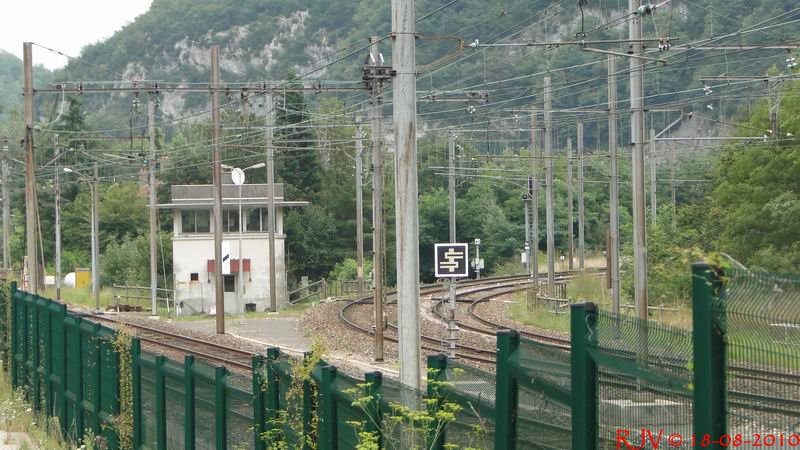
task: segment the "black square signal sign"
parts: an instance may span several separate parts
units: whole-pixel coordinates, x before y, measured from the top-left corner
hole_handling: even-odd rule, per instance
[[[459,278],[468,277],[468,244],[464,243],[449,243],[445,244],[435,244],[435,276],[438,278]]]

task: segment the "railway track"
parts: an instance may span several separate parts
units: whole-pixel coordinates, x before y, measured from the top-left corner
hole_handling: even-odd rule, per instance
[[[142,342],[174,351],[194,355],[209,362],[221,364],[229,368],[241,370],[249,372],[252,368],[252,361],[253,353],[200,339],[175,333],[160,329],[122,320],[109,316],[88,313],[81,315],[90,320],[109,323],[118,326],[122,326],[136,330],[136,335]]]
[[[485,301],[495,297],[524,289],[531,284],[531,278],[527,275],[518,276],[498,277],[459,283],[459,295],[472,295],[484,292],[502,290],[487,297]],[[489,349],[463,344],[457,347],[457,356],[467,360],[488,364],[495,364],[495,349]],[[356,319],[350,316],[350,311],[358,306],[368,305],[372,304],[372,297],[366,297],[347,303],[340,311],[340,317],[342,321],[352,328],[366,334],[375,335],[372,325],[365,326],[358,323]],[[421,337],[423,349],[436,352],[442,351],[447,341],[437,337],[423,334]],[[568,340],[540,333],[526,332],[526,337],[562,347],[568,348]],[[477,320],[484,320],[484,324],[495,329],[493,331],[459,323],[460,328],[475,328],[476,332],[493,336],[498,329],[509,328],[480,318],[476,315]],[[397,332],[396,325],[389,323],[386,328],[393,333],[384,333],[384,340],[397,343]],[[443,292],[443,285],[429,285],[420,289],[421,295]],[[577,271],[558,273],[559,281],[563,281],[575,276]],[[396,300],[390,300],[387,305],[396,305]],[[388,294],[393,295],[394,291]]]
[[[458,322],[459,328],[464,329],[487,336],[495,336],[498,330],[508,328],[508,326],[487,319],[477,314],[475,310],[478,305],[519,291],[519,286],[492,292],[486,295],[471,299],[463,297],[457,301],[462,304],[467,304],[467,310],[469,318],[489,328],[472,325],[463,321]],[[779,373],[755,367],[749,367],[738,365],[731,365],[728,370],[735,375],[737,379],[755,382],[770,383],[787,386],[795,386],[800,385],[800,374],[786,373]],[[523,330],[519,330],[520,335],[528,339],[544,343],[568,351],[572,347],[569,339]],[[444,324],[447,320],[442,310],[445,300],[438,302],[432,307],[432,311]],[[685,362],[677,360],[670,361],[662,357],[660,364],[670,366],[676,369],[681,369],[685,367]],[[567,279],[567,276],[561,279]]]
[[[252,369],[252,352],[124,320],[115,317],[85,313],[83,317],[91,320],[134,329],[142,342],[158,347],[185,354],[192,354],[211,363],[223,365],[231,369],[247,373]],[[470,318],[486,327],[462,323],[458,324],[461,328],[485,335],[495,335],[496,331],[508,327],[479,316],[474,310],[477,305],[507,294],[517,292],[529,284],[528,277],[505,277],[466,283],[462,287],[473,287],[459,294],[463,296],[489,292],[475,299],[461,298],[460,303],[467,303]],[[797,400],[776,399],[764,395],[732,391],[731,405],[742,408],[751,408],[775,413],[786,414],[795,409]],[[760,368],[736,365],[728,367],[738,380],[753,383],[771,383],[792,386],[800,385],[800,375],[791,373],[778,373]],[[466,360],[487,364],[495,364],[495,350],[463,345],[458,347],[458,356]],[[524,337],[551,345],[568,351],[571,346],[568,339],[523,330]],[[431,336],[422,336],[423,348],[430,351],[440,352],[445,341]],[[635,380],[622,376],[616,376],[609,382],[616,386],[630,388],[636,385]],[[360,304],[366,305],[370,299],[361,299],[350,303],[340,311],[340,315],[347,322],[344,312],[349,305]],[[424,294],[442,291],[442,286],[425,286],[420,292]],[[351,326],[372,335],[372,331],[351,321]],[[441,301],[434,306],[435,313],[441,318]],[[396,336],[385,335],[386,340],[396,342]],[[683,362],[672,363],[676,367],[683,367]],[[800,417],[800,413],[794,412],[789,415]],[[562,274],[564,280],[573,274]],[[662,359],[661,364],[668,363]]]

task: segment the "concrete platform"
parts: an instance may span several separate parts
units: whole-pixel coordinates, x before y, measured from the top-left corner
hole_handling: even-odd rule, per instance
[[[300,328],[300,318],[292,316],[275,316],[273,317],[245,319],[244,323],[240,323],[238,318],[226,319],[226,333],[236,336],[257,341],[268,345],[275,346],[299,352],[310,351],[312,342]],[[214,333],[216,329],[216,321],[213,318],[206,320],[173,321],[173,325],[180,326],[191,330]]]

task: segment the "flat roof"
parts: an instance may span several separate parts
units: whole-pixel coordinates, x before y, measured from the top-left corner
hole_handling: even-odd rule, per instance
[[[200,209],[213,208],[214,198],[213,185],[172,185],[171,190],[172,203],[158,204],[157,209]],[[222,189],[222,207],[236,207],[240,205],[250,207],[267,207],[269,203],[269,184],[245,184],[241,186],[230,184],[223,184]],[[276,207],[299,207],[306,206],[310,203],[306,201],[288,201],[283,199],[283,183],[275,183],[274,187]]]

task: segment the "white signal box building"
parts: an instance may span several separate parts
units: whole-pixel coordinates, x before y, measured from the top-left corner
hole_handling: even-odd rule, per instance
[[[268,184],[246,184],[240,187],[232,184],[223,184],[223,276],[226,313],[237,313],[241,311],[265,311],[270,307],[269,285]],[[213,196],[213,185],[176,185],[171,187],[171,203],[158,205],[162,209],[170,209],[174,211],[173,256],[174,285],[176,301],[183,315],[215,313],[215,278]],[[285,252],[286,237],[283,232],[283,209],[289,207],[307,206],[308,202],[283,200],[283,184],[275,183],[275,209],[276,213],[275,252],[277,303],[280,308],[287,303]],[[239,207],[241,201],[243,224],[239,221]],[[231,182],[228,175],[226,182]]]

